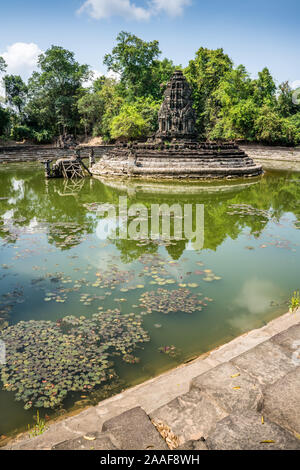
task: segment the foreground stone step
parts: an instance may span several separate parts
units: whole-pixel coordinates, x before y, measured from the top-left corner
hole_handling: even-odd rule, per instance
[[[264,392],[264,414],[270,418],[271,420],[297,434],[300,436],[300,367],[298,366],[295,370],[291,372],[284,377],[280,379],[272,385],[266,388]]]
[[[246,411],[243,413],[234,413],[225,418],[217,424],[215,429],[206,440],[206,444],[209,450],[300,450],[300,440],[296,438],[289,432],[266,418],[264,418],[263,425],[261,414],[251,411]]]
[[[113,437],[108,433],[102,433],[96,432],[94,433],[90,433],[84,436],[69,440],[63,442],[52,447],[52,450],[118,450],[118,446],[117,448],[112,441]]]
[[[283,348],[270,341],[265,341],[257,346],[234,359],[230,362],[253,377],[263,386],[270,385],[274,383],[281,378],[296,368],[286,353]]]
[[[292,359],[295,358],[297,363],[297,358],[299,358],[298,362],[300,366],[300,323],[299,325],[295,325],[289,328],[285,331],[278,334],[271,338],[271,342],[280,346],[284,351],[287,356]],[[299,357],[298,354],[298,350],[299,352]]]
[[[215,427],[216,423],[228,415],[226,411],[208,398],[199,389],[195,388],[189,392],[178,397],[167,404],[159,408],[150,414],[150,418],[156,423],[161,422],[168,426],[174,434],[178,437],[180,446],[190,440],[198,440],[202,437],[206,438],[212,431]]]
[[[191,389],[197,389],[202,392],[219,406],[225,410],[228,414],[233,412],[240,411],[247,409],[252,409],[259,412],[263,406],[263,394],[260,386],[257,381],[245,372],[228,362],[216,367],[211,370],[200,375],[192,380],[191,385]]]
[[[118,416],[107,421],[103,424],[102,431],[105,432],[109,432],[114,442],[118,443],[118,448],[122,450],[167,450],[168,446],[167,445],[151,422],[148,416],[141,407],[137,407],[125,412]]]

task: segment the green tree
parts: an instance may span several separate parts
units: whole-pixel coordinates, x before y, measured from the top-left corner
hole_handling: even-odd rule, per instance
[[[243,65],[239,65],[236,69],[232,69],[226,73],[220,82],[218,88],[212,93],[210,102],[215,104],[210,112],[211,129],[208,133],[208,137],[212,139],[254,139],[254,123],[257,116],[258,110],[253,97],[253,83],[246,69]]]
[[[19,75],[6,75],[3,80],[5,89],[6,101],[12,107],[17,109],[17,110],[20,115],[22,111],[25,104],[26,99],[28,90],[26,85],[22,79]]]
[[[228,55],[224,53],[223,49],[212,50],[201,47],[196,53],[195,59],[191,60],[184,72],[186,77],[192,86],[194,105],[197,115],[197,125],[199,136],[205,136],[206,130],[211,128],[215,124],[210,122],[211,118],[214,121],[213,115],[217,114],[217,110],[212,109],[217,105],[212,100],[212,95],[219,85],[225,74],[232,70],[232,62]]]
[[[277,107],[278,111],[282,117],[288,117],[297,113],[298,109],[299,109],[297,105],[293,103],[292,97],[293,93],[293,91],[290,86],[288,81],[285,81],[279,85],[279,93],[277,101]]]
[[[110,129],[112,138],[117,139],[122,138],[130,141],[136,139],[144,138],[150,135],[154,128],[154,115],[157,115],[159,105],[148,98],[146,101],[139,99],[134,103],[131,104],[125,103],[122,107],[119,114],[111,121]]]
[[[173,62],[167,59],[159,60],[161,52],[159,48],[159,42],[156,40],[147,42],[130,33],[122,31],[117,37],[117,44],[113,49],[111,54],[106,54],[104,58],[104,63],[110,71],[117,72],[120,76],[120,91],[130,102],[139,97],[149,96],[159,100],[162,96],[162,89],[160,85],[165,85],[170,78],[175,68]]]
[[[110,71],[118,73],[121,78],[121,84],[125,93],[135,97],[142,96],[146,96],[149,92],[149,85],[151,85],[152,77],[151,68],[154,62],[159,56],[161,52],[159,48],[159,44],[157,40],[149,42],[144,41],[136,36],[127,32],[122,31],[117,37],[117,44],[113,49],[111,54],[106,54],[104,58],[104,63]]]
[[[26,108],[29,123],[37,130],[45,129],[55,134],[63,134],[67,132],[72,132],[76,133],[80,123],[80,118],[77,106],[77,102],[83,93],[82,84],[90,78],[89,65],[81,65],[74,59],[74,53],[58,46],[53,46],[44,53],[40,55],[38,61],[39,72],[34,72],[28,82],[29,102]]]
[[[276,101],[276,86],[274,80],[271,75],[269,70],[266,66],[261,72],[258,72],[258,78],[255,80],[253,80],[253,84],[254,90],[253,96],[255,101],[258,106],[263,106],[264,104],[275,105]]]
[[[256,139],[263,142],[267,144],[275,144],[294,145],[299,142],[299,126],[297,129],[297,122],[296,124],[287,119],[281,117],[276,110],[271,108],[267,105],[264,105],[258,117],[255,122],[255,131]]]
[[[95,124],[93,128],[93,135],[97,136],[101,135],[105,141],[109,141],[111,138],[111,125],[112,119],[118,115],[124,102],[124,98],[120,94],[119,84],[113,79],[109,79],[107,78],[100,91],[99,90],[99,95],[102,100],[104,104],[104,109],[103,114],[99,120]]]
[[[85,130],[85,134],[86,138],[92,130],[95,123],[100,122],[104,113],[105,105],[99,93],[87,93],[79,99],[77,104],[79,113],[81,117],[81,121],[84,126]]]

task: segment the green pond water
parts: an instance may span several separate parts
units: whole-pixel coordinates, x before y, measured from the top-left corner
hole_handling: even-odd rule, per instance
[[[24,429],[33,424],[38,408],[47,419],[99,401],[125,388],[139,383],[209,350],[269,321],[287,311],[289,298],[299,285],[300,239],[300,173],[266,172],[262,179],[231,182],[199,183],[134,182],[118,181],[104,182],[94,179],[71,181],[44,179],[42,165],[33,163],[4,165],[0,168],[0,339],[6,344],[6,364],[0,367],[0,436]],[[198,247],[184,235],[179,240],[115,239],[111,235],[104,238],[103,219],[96,209],[101,203],[118,206],[120,196],[127,197],[128,207],[141,203],[149,212],[153,204],[203,205],[204,211],[203,246]],[[141,224],[149,221],[144,213]],[[176,223],[173,216],[170,227]]]

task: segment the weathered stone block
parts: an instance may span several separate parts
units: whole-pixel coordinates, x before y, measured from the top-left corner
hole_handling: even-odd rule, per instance
[[[251,411],[247,411],[242,414],[236,413],[230,415],[218,423],[215,429],[210,435],[206,441],[207,447],[211,450],[300,450],[300,441],[289,432],[271,421],[264,419],[264,424],[262,424],[261,414]]]
[[[201,375],[193,379],[191,383],[191,389],[196,388],[202,392],[208,397],[216,403],[228,413],[239,411],[246,409],[252,409],[256,411],[261,411],[263,404],[263,396],[261,388],[257,381],[251,377],[244,371],[242,371],[230,363],[224,363]]]
[[[118,416],[104,422],[102,429],[103,432],[108,432],[112,435],[114,442],[118,443],[118,448],[122,450],[164,450],[168,449],[167,445],[151,422],[147,414],[139,407],[137,407],[125,412]]]
[[[263,413],[278,424],[285,427],[291,431],[300,434],[300,367],[298,367],[284,377],[265,389],[264,394],[264,409]]]
[[[243,370],[256,379],[257,379],[260,384],[265,385],[269,385],[275,382],[294,369],[294,366],[282,348],[269,341],[263,343],[233,359],[231,363],[238,367],[239,369]]]
[[[190,440],[198,440],[202,437],[206,438],[213,429],[218,421],[229,414],[215,403],[211,402],[199,389],[192,389],[191,391],[175,399],[151,413],[150,416],[155,422],[160,421],[169,426],[172,431],[179,439],[179,443],[182,444]]]
[[[298,360],[298,364],[300,365],[300,324],[294,325],[286,330],[272,337],[271,340],[273,343],[278,345],[283,348],[288,357],[293,361]]]
[[[102,433],[96,432],[94,433],[90,433],[85,436],[80,437],[62,442],[52,447],[52,450],[116,450],[118,449],[113,443],[109,434],[110,433]]]

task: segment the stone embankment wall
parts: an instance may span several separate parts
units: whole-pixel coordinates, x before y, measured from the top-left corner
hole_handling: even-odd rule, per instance
[[[66,156],[70,156],[74,154],[74,150],[66,149],[62,149],[54,147],[32,146],[15,146],[13,147],[0,147],[0,163],[16,162],[37,161],[41,161],[47,159],[55,160],[62,157]],[[88,158],[90,151],[93,147],[96,160],[102,157],[103,154],[109,150],[113,146],[106,146],[102,146],[92,147],[81,147],[80,149],[82,158]]]
[[[247,155],[255,160],[272,160],[281,161],[300,162],[300,147],[282,147],[272,146],[250,145],[241,145],[239,146]]]
[[[293,164],[298,167],[300,164],[300,147],[295,148],[289,147],[281,147],[254,145],[249,145],[241,144],[240,149],[244,151],[248,156],[258,162],[263,164],[264,167],[270,165],[275,168],[284,168]],[[55,160],[64,156],[69,156],[73,154],[73,150],[63,149],[54,147],[38,146],[25,146],[14,146],[0,147],[0,163],[14,162],[37,161],[48,159]],[[83,158],[88,157],[90,149],[93,148],[94,150],[96,161],[115,146],[112,145],[100,145],[102,146],[88,147],[81,147],[81,154]]]

